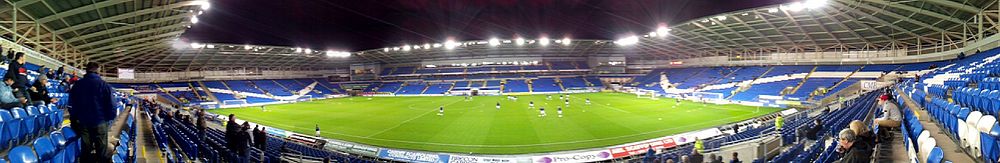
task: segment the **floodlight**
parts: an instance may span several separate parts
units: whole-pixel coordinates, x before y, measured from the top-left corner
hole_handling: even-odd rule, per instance
[[[442,46],[443,45],[439,43],[435,43],[431,45],[433,46],[431,47],[438,48]]]
[[[771,13],[775,13],[779,11],[779,9],[777,8],[772,8],[768,9],[768,12]]]
[[[445,44],[444,42],[444,47],[447,49],[453,49],[459,45],[459,43],[458,43],[453,40],[446,40]]]
[[[795,12],[803,10],[806,7],[800,2],[794,2],[787,5],[784,5],[780,6],[781,9],[787,11]]]
[[[820,8],[821,7],[826,6],[827,2],[827,0],[806,0],[803,5],[804,5],[805,8],[812,9]]]
[[[638,43],[639,42],[639,38],[637,36],[633,35],[631,36],[630,36],[616,40],[615,43],[621,45],[633,45]]]
[[[206,45],[207,48],[215,48],[215,46],[210,44]]]
[[[516,38],[514,42],[515,42],[516,45],[523,45],[525,42],[526,41],[522,38]]]
[[[650,32],[646,35],[645,36],[657,37],[658,35],[658,33],[656,32]]]
[[[412,48],[408,45],[404,45],[403,47],[402,45],[402,50],[404,51],[408,51]]]
[[[391,49],[387,48],[383,48],[384,53],[385,52],[387,52]]]
[[[547,46],[548,45],[550,40],[546,37],[543,37],[538,40],[540,45],[545,46]]]
[[[210,9],[211,5],[208,1],[207,3],[207,0],[205,1],[200,1],[199,4],[200,2],[200,7],[202,10],[206,10]]]
[[[200,21],[199,20],[196,16],[192,16],[192,19],[191,17],[190,21],[192,24],[196,24]]]
[[[566,37],[568,38],[563,38],[561,41],[563,45],[570,45],[571,43],[571,42],[570,38]]]
[[[313,50],[309,49],[306,49],[304,50],[306,54],[312,54]]]
[[[295,47],[295,52],[298,53],[302,53],[303,51],[303,49],[298,47],[296,49]]]
[[[395,51],[398,51],[402,48],[398,47],[393,47],[394,52]]]
[[[672,29],[666,28],[668,27],[661,26],[656,29],[656,34],[661,37],[667,36],[671,30]]]
[[[489,39],[488,43],[490,43],[488,44],[492,46],[496,46],[500,45],[500,40],[496,38],[492,38],[490,39]]]
[[[193,48],[200,48],[204,47],[204,45],[199,43],[190,43],[190,47]]]
[[[716,16],[715,19],[721,21],[723,21],[727,19],[727,17],[723,15],[719,15],[721,16]]]
[[[431,45],[429,44],[424,44],[423,47],[425,49],[430,49],[431,47]]]
[[[248,45],[244,45],[243,49],[246,50],[250,50],[252,47]]]

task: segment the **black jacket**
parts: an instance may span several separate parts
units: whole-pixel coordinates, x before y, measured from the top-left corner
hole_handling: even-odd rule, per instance
[[[31,86],[36,89],[33,91],[29,90],[30,99],[34,100],[35,101],[42,101],[46,103],[49,103],[52,98],[47,94],[49,93],[46,87],[42,84],[40,80],[38,80]]]
[[[850,149],[844,153],[843,157],[841,158],[840,163],[867,163],[871,162],[871,156],[873,152],[872,146],[868,146],[869,144],[861,142],[855,142]]]

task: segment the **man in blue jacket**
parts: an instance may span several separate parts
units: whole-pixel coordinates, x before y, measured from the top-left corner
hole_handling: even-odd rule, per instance
[[[13,89],[9,86],[13,84],[14,80],[15,79],[5,77],[2,84],[0,84],[0,108],[4,109],[8,109],[16,107],[22,107],[22,103],[23,101],[24,100],[20,101],[13,95]]]
[[[86,73],[83,78],[75,83],[69,93],[70,98],[69,103],[70,107],[69,110],[72,129],[80,134],[82,142],[81,162],[110,162],[109,151],[107,144],[108,138],[107,134],[108,130],[109,122],[114,119],[116,113],[114,107],[113,89],[109,84],[102,80],[98,73],[101,67],[96,63],[91,62],[87,64]],[[91,151],[96,151],[94,155]]]

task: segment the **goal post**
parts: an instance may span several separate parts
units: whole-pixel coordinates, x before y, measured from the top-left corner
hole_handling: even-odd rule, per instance
[[[638,89],[637,90],[635,93],[637,97],[638,98],[655,99],[653,100],[658,99],[659,94],[655,91],[654,91]]]
[[[225,106],[243,106],[248,104],[249,103],[245,100],[225,100],[221,103]]]
[[[724,95],[722,93],[706,92],[693,92],[692,95],[693,96],[697,98],[699,98],[707,100],[722,100]]]

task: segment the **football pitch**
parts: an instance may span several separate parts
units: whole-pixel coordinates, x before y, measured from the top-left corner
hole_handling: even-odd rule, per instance
[[[702,129],[744,120],[782,110],[777,108],[730,105],[705,104],[689,101],[681,101],[679,106],[674,99],[661,98],[657,100],[638,98],[634,94],[612,93],[570,94],[570,105],[566,106],[563,100],[559,100],[557,95],[552,95],[552,100],[548,100],[546,95],[517,96],[517,101],[509,100],[504,96],[478,96],[469,101],[461,96],[429,97],[356,97],[320,100],[288,104],[268,105],[265,112],[258,107],[231,109],[218,109],[209,111],[221,115],[236,114],[237,118],[265,125],[313,136],[316,124],[321,128],[323,137],[391,148],[458,153],[493,154],[517,154],[547,152],[604,147],[634,142]],[[548,116],[540,117],[538,107],[544,107]],[[444,106],[444,114],[440,116],[438,109]],[[562,118],[557,112],[557,107],[562,107]],[[531,101],[536,105],[534,109],[528,108]],[[590,105],[584,104],[588,97],[591,101]],[[495,109],[499,101],[501,108]]]

